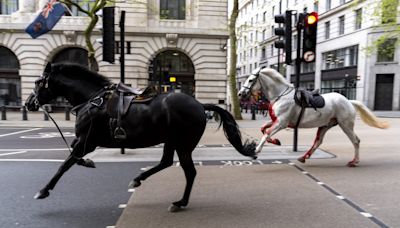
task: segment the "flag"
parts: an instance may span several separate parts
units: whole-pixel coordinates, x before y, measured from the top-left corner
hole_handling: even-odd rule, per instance
[[[66,10],[63,4],[62,4],[56,0],[49,0],[41,12],[37,17],[25,30],[34,39],[50,31],[56,24],[64,14]]]

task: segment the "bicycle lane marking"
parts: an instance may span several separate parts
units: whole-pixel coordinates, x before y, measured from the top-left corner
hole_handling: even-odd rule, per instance
[[[32,128],[34,129],[30,129],[14,132],[5,134],[1,134],[0,137],[1,139],[1,137],[5,137],[7,136],[20,134],[24,133],[38,130],[43,129],[41,128]]]

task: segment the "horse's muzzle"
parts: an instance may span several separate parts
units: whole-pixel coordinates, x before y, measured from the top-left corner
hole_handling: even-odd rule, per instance
[[[25,103],[25,105],[29,111],[38,111],[39,107],[39,104],[36,97],[35,93],[32,92],[27,99]]]

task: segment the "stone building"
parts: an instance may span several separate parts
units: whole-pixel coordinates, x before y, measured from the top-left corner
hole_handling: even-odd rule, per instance
[[[166,91],[170,90],[169,77],[176,77],[176,92],[183,92],[194,96],[201,102],[225,104],[227,71],[226,58],[226,44],[228,36],[227,15],[227,0],[154,0],[132,1],[127,0],[115,5],[115,21],[118,25],[121,10],[126,11],[126,57],[126,83],[136,87],[144,87],[150,84],[161,84],[161,88]],[[41,75],[47,62],[58,62],[66,60],[83,64],[87,64],[87,52],[83,34],[89,19],[71,6],[72,16],[63,16],[52,31],[36,39],[32,39],[24,30],[46,4],[47,0],[10,0],[7,4],[0,0],[0,105],[20,105],[30,92],[34,86],[33,82]],[[119,53],[115,55],[116,62],[112,64],[102,61],[102,46],[98,41],[101,37],[101,20],[93,33],[92,39],[96,51],[95,55],[101,73],[106,75],[115,81],[119,80],[120,74]],[[116,46],[119,47],[119,28],[116,24]],[[90,2],[82,0],[75,0],[87,8]]]
[[[366,52],[367,48],[380,37],[389,33],[395,28],[381,23],[382,17],[375,15],[377,11],[386,15],[388,10],[379,6],[380,1],[370,0],[361,1],[351,0],[319,0],[314,1],[300,0],[242,0],[239,5],[240,9],[238,27],[241,36],[238,40],[238,60],[239,83],[245,80],[252,70],[259,66],[265,66],[277,68],[279,59],[281,70],[291,82],[294,82],[294,65],[290,66],[283,64],[284,60],[283,53],[274,47],[274,42],[278,39],[274,34],[274,29],[278,26],[274,21],[274,15],[283,13],[287,10],[293,10],[298,13],[316,11],[319,15],[317,40],[316,59],[315,63],[303,64],[301,68],[300,86],[309,89],[319,88],[324,93],[333,91],[341,93],[350,99],[356,99],[361,101],[373,110],[400,110],[400,50],[398,43],[399,37],[392,37],[372,52]],[[296,57],[297,34],[293,26],[292,49],[292,59]],[[392,20],[399,25],[400,19],[398,4],[395,8]],[[391,49],[390,53],[383,53],[383,49]]]

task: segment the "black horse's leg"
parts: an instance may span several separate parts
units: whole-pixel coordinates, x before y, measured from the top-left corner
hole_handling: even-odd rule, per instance
[[[77,161],[77,165],[78,165],[90,168],[95,168],[95,163],[90,159],[85,159],[81,158]],[[71,148],[75,148],[75,147],[79,140],[78,138],[74,138],[71,144]]]
[[[129,185],[131,187],[137,187],[141,185],[141,181],[142,181],[146,179],[150,176],[172,165],[173,164],[173,160],[175,148],[169,143],[165,143],[163,151],[163,156],[159,164],[148,170],[142,173],[133,180]]]
[[[47,185],[37,193],[36,194],[34,197],[36,199],[43,199],[49,196],[49,190],[52,190],[58,181],[65,172],[73,165],[79,160],[71,154],[64,162],[58,170],[57,172]]]
[[[59,168],[57,172],[46,186],[37,193],[34,197],[36,199],[41,199],[45,198],[49,196],[49,190],[52,190],[55,186],[64,173],[67,171],[85,155],[83,151],[83,144],[78,141],[75,146],[72,152]],[[86,153],[88,153],[92,152],[95,148],[95,146],[91,146],[87,145],[86,147],[87,151]]]
[[[181,200],[173,203],[173,205],[168,209],[172,212],[179,210],[179,209],[188,205],[190,195],[194,181],[195,177],[197,173],[191,156],[193,152],[185,150],[177,150],[177,152],[181,166],[184,171],[186,179],[186,185],[185,189],[184,194]]]

